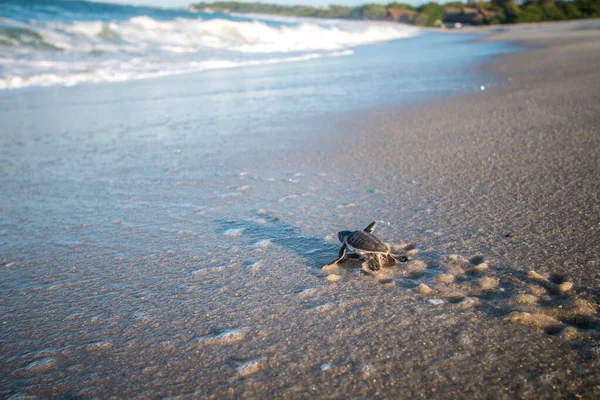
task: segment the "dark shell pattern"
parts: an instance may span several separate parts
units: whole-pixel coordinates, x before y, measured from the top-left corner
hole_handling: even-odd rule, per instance
[[[387,245],[380,241],[377,237],[370,233],[362,231],[356,231],[351,234],[347,237],[346,243],[353,248],[367,252],[382,253],[386,253],[388,249]]]

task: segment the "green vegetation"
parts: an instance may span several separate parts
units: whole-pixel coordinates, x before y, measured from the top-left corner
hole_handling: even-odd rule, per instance
[[[444,7],[434,2],[430,2],[417,8],[413,21],[416,25],[423,26],[433,26],[441,23],[444,17],[445,13]]]
[[[367,4],[354,8],[350,13],[350,18],[359,19],[378,20],[382,20],[386,19],[388,14],[387,9],[384,5],[376,4]]]
[[[403,3],[393,2],[386,5],[386,8],[395,8],[409,10],[414,10],[415,8],[415,7],[409,4]]]
[[[405,10],[400,12],[408,13],[404,20],[420,26],[438,26],[443,23],[490,24],[532,22],[551,21],[600,17],[600,0],[526,0],[518,4],[513,0],[492,0],[488,2],[481,1],[475,4],[456,1],[449,2],[441,5],[437,3],[431,2],[415,7],[405,3],[393,2],[386,5],[376,4],[367,4],[353,8],[337,5],[331,5],[326,8],[317,8],[309,6],[288,6],[260,3],[247,3],[227,1],[218,1],[214,3],[200,3],[195,5],[200,10],[207,8],[216,11],[269,14],[305,17],[334,18],[378,20],[392,20],[390,9]]]

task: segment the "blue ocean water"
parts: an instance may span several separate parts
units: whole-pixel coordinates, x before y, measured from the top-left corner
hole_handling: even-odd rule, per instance
[[[274,19],[239,16],[220,13],[190,12],[182,10],[127,6],[79,1],[39,0],[7,0],[0,3],[0,89],[12,89],[34,86],[69,86],[84,83],[125,81],[240,66],[278,63],[352,54],[352,48],[361,45],[417,35],[417,29],[394,24],[371,24],[328,20]]]
[[[405,103],[467,90],[474,90],[494,84],[493,77],[483,74],[478,67],[490,57],[517,49],[505,43],[476,42],[473,35],[438,33],[392,23],[245,16],[128,6],[77,1],[37,0],[8,0],[0,3],[0,90],[5,98],[1,104],[7,112],[18,106],[58,109],[74,102],[88,104],[144,102],[150,104],[170,102],[181,106],[169,108],[170,118],[188,118],[192,101],[195,123],[203,126],[206,135],[245,130],[249,122],[263,130],[274,121],[290,121],[341,112]],[[15,104],[14,95],[25,100]]]

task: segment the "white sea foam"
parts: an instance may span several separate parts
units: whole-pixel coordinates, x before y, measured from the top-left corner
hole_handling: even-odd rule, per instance
[[[419,30],[398,24],[337,21],[322,21],[296,19],[294,24],[275,24],[260,20],[238,21],[223,19],[204,20],[179,18],[165,21],[153,19],[147,16],[138,16],[123,21],[107,22],[99,21],[51,22],[33,21],[26,23],[0,17],[0,65],[0,89],[11,89],[32,86],[74,85],[82,83],[115,82],[142,79],[216,69],[307,60],[325,57],[335,57],[353,55],[352,48],[360,45],[415,36]]]

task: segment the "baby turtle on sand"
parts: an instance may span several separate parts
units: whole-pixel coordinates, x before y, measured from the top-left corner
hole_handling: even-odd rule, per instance
[[[392,249],[391,246],[381,241],[373,233],[378,222],[374,221],[361,231],[344,231],[338,232],[338,237],[342,244],[339,254],[339,259],[332,264],[341,262],[349,256],[345,254],[349,251],[360,257],[364,256],[366,261],[363,265],[363,270],[369,272],[378,270],[382,267],[381,260],[391,260],[395,263],[409,260],[404,256],[400,256],[391,254]],[[368,270],[364,267],[368,266]]]

